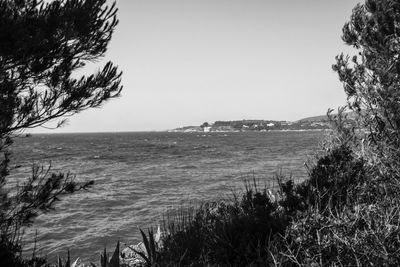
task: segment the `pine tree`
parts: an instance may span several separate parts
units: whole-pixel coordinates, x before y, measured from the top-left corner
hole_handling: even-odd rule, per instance
[[[98,107],[106,101],[119,95],[121,91],[121,73],[110,61],[104,67],[96,73],[86,76],[77,76],[75,71],[81,69],[89,62],[93,62],[104,56],[117,23],[115,3],[107,6],[106,0],[56,0],[51,2],[36,0],[0,0],[0,258],[3,266],[21,264],[22,260],[18,254],[21,250],[21,230],[32,223],[37,215],[52,208],[61,195],[71,193],[88,187],[92,182],[82,184],[76,183],[70,174],[51,174],[40,166],[35,166],[31,176],[18,188],[7,189],[8,175],[13,171],[10,167],[10,147],[15,136],[23,130],[40,126],[50,121],[57,121],[59,127],[64,121],[65,117],[93,107]]]
[[[400,177],[400,42],[400,0],[366,0],[364,4],[358,4],[353,10],[350,21],[344,25],[342,38],[345,43],[355,48],[358,53],[352,57],[341,55],[337,56],[336,63],[333,68],[338,74],[344,86],[348,101],[348,106],[357,116],[358,128],[358,136],[353,140],[358,140],[356,145],[360,155],[366,159],[372,169],[376,169],[376,177],[385,180],[393,180],[391,188],[394,193],[400,190],[396,177]]]
[[[358,4],[354,9],[350,20],[343,28],[343,39],[345,43],[353,47],[358,51],[358,55],[351,57],[342,54],[336,57],[336,64],[332,67],[338,74],[340,79],[343,83],[348,99],[348,105],[350,109],[358,114],[362,128],[368,129],[370,141],[376,144],[382,142],[400,147],[400,35],[400,2],[396,0],[368,0],[363,4]]]

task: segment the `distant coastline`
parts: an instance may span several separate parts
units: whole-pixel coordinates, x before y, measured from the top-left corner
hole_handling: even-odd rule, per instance
[[[183,126],[173,129],[167,131],[170,132],[238,132],[257,132],[280,131],[315,131],[330,130],[330,124],[327,116],[318,116],[302,119],[294,122],[288,121],[262,120],[247,120],[225,121],[216,121],[210,124],[208,122],[204,122],[202,125],[196,126]]]

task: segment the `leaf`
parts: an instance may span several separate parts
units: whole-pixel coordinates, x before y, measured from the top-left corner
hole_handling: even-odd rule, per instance
[[[62,260],[59,255],[58,257],[58,267],[63,267]]]
[[[72,264],[71,267],[79,267],[77,265],[79,260],[79,256]]]
[[[109,263],[108,263],[107,267],[119,267],[120,265],[119,258],[120,244],[118,240],[116,248],[111,258]]]
[[[149,256],[149,258],[151,253],[150,248],[149,241],[145,233],[140,229],[141,234],[142,236],[143,242],[147,251],[147,252]]]
[[[65,264],[65,267],[71,267],[70,262],[71,262],[70,259],[70,252],[68,248],[67,255],[67,260]]]
[[[152,230],[148,230],[149,238],[149,240],[150,252],[148,252],[149,256],[152,261],[154,261],[156,256],[156,248],[154,238],[153,232]]]
[[[104,251],[102,255],[101,253],[101,267],[107,267],[108,260],[107,259],[107,255],[106,248],[104,248]]]

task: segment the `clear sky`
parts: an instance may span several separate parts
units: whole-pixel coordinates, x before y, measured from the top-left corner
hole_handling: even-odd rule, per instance
[[[109,47],[105,60],[112,60],[124,72],[122,80],[124,89],[120,98],[109,101],[99,109],[85,111],[70,118],[67,125],[53,132],[143,131],[150,130],[164,130],[186,125],[199,125],[205,121],[253,119],[296,120],[306,117],[325,114],[328,108],[336,108],[345,104],[345,95],[336,75],[331,68],[337,54],[350,51],[340,38],[343,24],[350,18],[351,10],[359,1],[351,0],[177,0],[117,0],[118,16],[120,21]],[[49,132],[42,128],[33,132]],[[97,62],[99,68],[105,62]]]

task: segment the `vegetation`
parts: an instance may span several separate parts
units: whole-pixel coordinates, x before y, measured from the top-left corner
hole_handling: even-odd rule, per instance
[[[348,98],[348,107],[355,115],[350,123],[344,108],[335,117],[328,113],[333,129],[313,160],[308,165],[308,179],[300,183],[278,176],[279,187],[274,193],[256,183],[247,183],[243,194],[234,196],[231,200],[204,204],[195,211],[166,222],[162,242],[157,242],[151,231],[142,234],[146,252],[136,251],[145,266],[400,266],[400,95],[398,91],[400,83],[400,3],[396,0],[368,0],[354,8],[351,20],[343,27],[343,40],[359,51],[358,56],[351,57],[339,55],[333,68],[338,74]],[[103,12],[104,1],[62,1],[40,7],[33,1],[2,1],[0,7],[0,18],[9,22],[21,36],[7,47],[18,47],[29,56],[20,57],[10,49],[0,47],[0,61],[3,71],[0,85],[4,92],[1,97],[1,150],[3,156],[0,180],[2,205],[0,220],[1,230],[1,257],[13,265],[34,264],[18,257],[19,248],[18,230],[29,224],[38,211],[49,209],[60,194],[84,188],[86,184],[78,186],[65,175],[40,176],[41,170],[15,195],[8,195],[4,188],[9,171],[8,147],[13,133],[17,130],[38,125],[57,117],[97,105],[119,93],[119,74],[109,65],[98,75],[73,81],[69,73],[83,61],[103,54],[116,22],[113,8]],[[53,12],[62,17],[73,32],[60,38],[66,42],[49,39],[49,53],[55,52],[53,60],[46,61],[39,47],[26,47],[35,42],[17,42],[36,35],[25,33],[29,27],[18,30],[29,19],[39,19],[42,11],[45,23],[51,20]],[[76,20],[69,20],[69,9],[85,10],[93,15],[79,23],[90,27],[73,27]],[[101,259],[102,266],[119,266],[124,264],[115,256],[108,262],[106,250]],[[84,29],[95,29],[93,39],[82,38]],[[97,48],[87,43],[94,41],[104,45]],[[49,90],[37,90],[38,86],[48,86]],[[82,48],[75,58],[70,55]],[[36,265],[42,264],[39,259],[34,259]],[[118,244],[114,255],[120,254]],[[64,58],[64,48],[70,57]],[[50,49],[52,43],[58,50]],[[62,79],[52,77],[61,74]],[[111,24],[103,24],[110,19]],[[64,32],[57,28],[54,32]]]
[[[89,62],[94,61],[103,56],[117,23],[115,6],[106,6],[106,0],[59,0],[50,2],[31,0],[0,0],[0,252],[1,266],[24,266],[44,263],[43,259],[24,260],[21,256],[22,233],[24,228],[30,226],[37,215],[50,210],[62,195],[69,194],[88,187],[92,182],[77,183],[71,174],[53,173],[48,169],[38,166],[33,167],[32,176],[28,178],[16,188],[11,186],[7,178],[13,170],[10,160],[10,148],[14,136],[26,129],[40,126],[50,121],[59,119],[57,127],[61,125],[65,116],[69,116],[89,108],[98,107],[105,101],[118,96],[121,90],[120,81],[121,74],[111,62],[107,63],[102,70],[89,76],[76,77],[75,71],[85,66]]]

